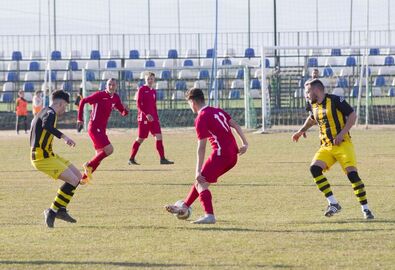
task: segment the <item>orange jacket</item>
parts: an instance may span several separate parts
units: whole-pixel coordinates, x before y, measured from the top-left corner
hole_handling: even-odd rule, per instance
[[[16,115],[21,116],[27,116],[28,111],[27,110],[27,101],[23,98],[17,98],[16,103]]]

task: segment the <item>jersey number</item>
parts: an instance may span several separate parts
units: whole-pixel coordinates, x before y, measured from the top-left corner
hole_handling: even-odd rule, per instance
[[[218,114],[214,114],[214,118],[219,121],[223,128],[228,132],[230,131],[230,127],[226,120],[226,118],[224,114],[220,112]],[[222,120],[221,118],[222,116]]]

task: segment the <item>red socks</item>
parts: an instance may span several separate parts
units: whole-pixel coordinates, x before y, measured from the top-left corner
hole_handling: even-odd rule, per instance
[[[214,214],[213,209],[212,201],[212,197],[211,192],[207,189],[205,190],[199,194],[199,198],[204,210],[206,214]]]
[[[130,159],[134,159],[137,153],[140,146],[140,143],[137,141],[135,141],[132,147]]]
[[[163,140],[156,140],[156,148],[159,154],[161,159],[163,159],[165,157],[163,144],[162,141]]]
[[[92,172],[94,172],[97,168],[102,160],[107,157],[107,153],[106,155],[105,151],[101,151],[96,154],[96,155],[92,160],[88,162],[88,166],[92,167]]]
[[[197,190],[196,189],[195,185],[192,185],[191,189],[187,197],[185,198],[184,202],[189,208],[199,196],[199,194]]]

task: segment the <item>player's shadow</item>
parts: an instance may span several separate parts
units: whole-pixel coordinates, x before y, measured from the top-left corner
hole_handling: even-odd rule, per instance
[[[81,266],[94,267],[94,265],[101,266],[109,266],[141,268],[157,268],[162,269],[160,268],[175,267],[192,267],[192,265],[186,264],[181,264],[179,263],[175,264],[155,263],[133,262],[123,262],[91,261],[71,261],[49,260],[32,260],[22,261],[4,260],[0,260],[0,265],[33,265],[37,266],[37,265],[41,266],[50,265],[62,265],[77,266]]]

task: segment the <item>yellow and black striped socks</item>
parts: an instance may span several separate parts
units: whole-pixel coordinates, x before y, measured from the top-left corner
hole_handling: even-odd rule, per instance
[[[57,194],[50,208],[55,212],[56,212],[60,209],[58,208],[66,208],[68,204],[72,198],[74,194],[76,187],[68,183],[65,183],[58,189]]]
[[[333,203],[337,203],[333,196],[333,192],[332,191],[329,183],[325,176],[322,173],[323,169],[321,167],[314,165],[313,164],[310,168],[311,173],[318,188],[325,196],[328,200],[328,202]]]
[[[352,171],[354,172],[349,172],[347,175],[351,183],[355,194],[359,202],[362,206],[365,205],[367,205],[367,198],[364,184],[356,171]]]

